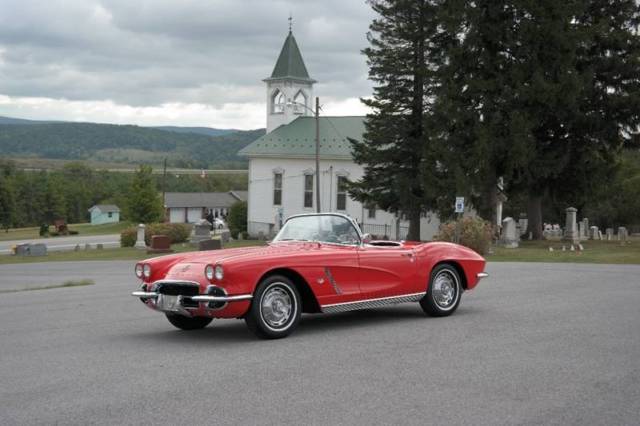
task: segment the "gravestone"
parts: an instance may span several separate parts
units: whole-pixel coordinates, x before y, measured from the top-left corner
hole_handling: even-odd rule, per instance
[[[606,228],[606,240],[609,241],[613,240],[614,236],[614,229],[612,228]]]
[[[590,239],[595,240],[599,239],[599,230],[597,226],[591,226],[590,229]]]
[[[603,236],[602,231],[598,231],[598,238],[599,240],[603,240]]]
[[[198,243],[198,251],[217,250],[222,249],[222,240],[218,239],[211,239],[207,240],[203,240],[199,242]]]
[[[618,240],[621,241],[626,241],[628,238],[628,233],[626,227],[619,227],[618,230]]]
[[[136,248],[142,249],[146,249],[145,236],[145,225],[143,224],[139,224],[137,230],[137,237],[135,245]]]
[[[47,249],[46,245],[41,243],[35,244],[25,243],[27,244],[23,244],[17,245],[15,250],[15,254],[19,256],[47,256]]]
[[[173,252],[170,245],[170,240],[168,236],[162,235],[153,235],[151,238],[151,246],[147,249],[147,253],[169,253]]]
[[[86,250],[90,250],[91,248],[91,244],[87,243],[86,242],[84,249]]]
[[[577,244],[579,241],[579,235],[576,220],[577,209],[573,207],[566,208],[566,220],[564,236],[564,240],[570,241],[573,244]]]
[[[587,240],[589,239],[589,231],[590,227],[589,226],[589,219],[587,218],[583,218],[582,223],[583,223],[584,233],[584,239]]]
[[[519,228],[519,232],[520,236],[524,235],[525,234],[528,227],[528,219],[525,214],[521,214],[518,222]]]
[[[507,216],[502,222],[502,232],[501,239],[502,243],[505,248],[517,248],[519,245],[519,237],[516,228],[516,224],[513,218]]]
[[[230,232],[228,231],[223,231],[222,233],[221,231],[220,237],[223,243],[228,243],[230,240]]]
[[[205,219],[201,219],[198,223],[195,224],[193,228],[193,232],[191,237],[190,242],[196,244],[201,241],[210,240],[211,236],[210,232],[211,224],[207,221]]]

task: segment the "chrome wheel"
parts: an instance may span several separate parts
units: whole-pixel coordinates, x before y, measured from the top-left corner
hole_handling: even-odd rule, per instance
[[[260,313],[265,325],[274,330],[281,330],[289,325],[291,319],[295,313],[296,306],[293,301],[293,295],[289,292],[287,287],[284,283],[274,282],[263,292],[260,304]]]
[[[450,271],[445,269],[439,272],[436,276],[433,282],[432,292],[433,300],[440,309],[447,310],[454,306],[457,300],[459,289],[459,285],[458,278]]]

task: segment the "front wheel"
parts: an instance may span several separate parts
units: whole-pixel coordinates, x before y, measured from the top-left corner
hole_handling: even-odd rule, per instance
[[[166,313],[166,316],[170,323],[177,328],[184,330],[190,330],[201,329],[207,326],[212,320],[212,318],[204,317],[188,317],[178,314]]]
[[[249,329],[260,338],[271,339],[286,337],[297,327],[301,317],[301,309],[300,296],[294,284],[284,276],[275,275],[266,278],[257,285],[249,312],[245,317],[245,321]]]
[[[426,295],[420,300],[420,304],[424,312],[431,316],[439,317],[451,315],[457,308],[460,302],[462,289],[460,277],[455,267],[448,264],[443,264],[438,266],[432,271],[429,286]]]

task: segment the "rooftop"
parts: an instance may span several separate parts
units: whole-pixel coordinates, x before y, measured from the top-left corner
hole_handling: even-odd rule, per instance
[[[88,209],[88,211],[93,211],[91,210],[97,209],[104,213],[113,212],[120,212],[120,210],[116,205],[108,204],[97,204]]]
[[[198,192],[194,193],[180,192],[167,192],[165,195],[165,208],[203,207],[210,208],[229,208],[236,202],[242,199],[242,193],[246,193],[246,191],[230,191],[228,192]]]
[[[258,139],[240,151],[239,155],[251,157],[315,157],[315,129],[316,123],[314,117],[300,116],[290,123],[279,127]],[[320,156],[325,158],[352,159],[352,153],[351,144],[347,138],[361,140],[365,129],[365,116],[325,117],[319,118],[320,136]]]

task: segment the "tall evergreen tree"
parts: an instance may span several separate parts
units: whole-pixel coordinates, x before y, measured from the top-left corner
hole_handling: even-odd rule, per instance
[[[522,191],[528,195],[529,229],[536,238],[541,236],[541,204],[544,197],[562,198],[569,204],[580,205],[591,188],[607,175],[623,142],[637,134],[638,114],[640,105],[638,25],[638,7],[633,0],[607,1],[574,0],[563,2],[552,0],[524,0],[460,2],[452,0],[445,2],[450,9],[458,8],[458,18],[449,28],[459,33],[459,42],[450,49],[452,59],[442,77],[443,87],[438,97],[447,118],[447,139],[458,153],[470,154],[466,175],[476,178],[476,189],[493,188],[496,177],[504,176],[512,192]],[[483,199],[493,200],[485,190]]]
[[[409,219],[410,224],[407,238],[418,240],[420,236],[420,216],[432,207],[437,193],[433,176],[435,162],[429,141],[430,111],[429,100],[433,93],[437,63],[433,58],[439,54],[432,40],[437,33],[436,0],[370,0],[369,3],[378,16],[371,24],[368,36],[370,46],[363,50],[368,60],[370,79],[375,83],[373,97],[362,101],[374,111],[367,115],[366,128],[363,141],[352,141],[355,162],[364,166],[364,177],[351,185],[350,192],[359,201],[404,215]]]
[[[162,201],[159,196],[152,173],[151,166],[141,165],[133,178],[127,199],[127,219],[136,223],[150,223],[158,221],[162,218]]]

